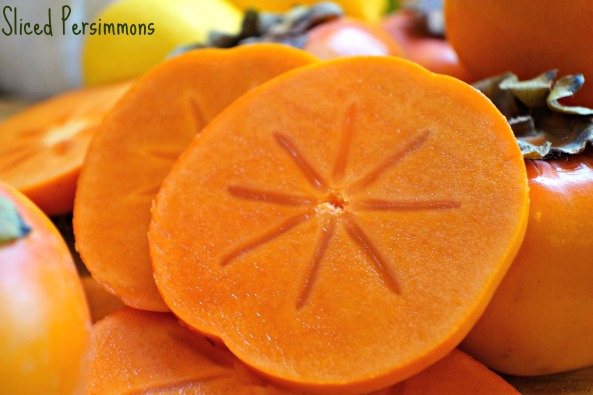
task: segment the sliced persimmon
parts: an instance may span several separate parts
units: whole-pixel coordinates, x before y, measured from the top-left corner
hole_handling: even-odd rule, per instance
[[[91,322],[96,323],[111,313],[120,309],[125,306],[121,300],[112,294],[106,291],[105,288],[90,276],[82,276],[81,280],[89,309],[91,317]]]
[[[56,215],[72,212],[77,179],[92,135],[105,114],[125,92],[129,86],[129,81],[92,88],[84,88],[64,93],[33,105],[3,120],[0,124],[0,179],[20,190],[48,215]]]
[[[287,392],[273,387],[269,382],[254,375],[223,346],[214,344],[203,337],[182,326],[172,314],[141,311],[130,308],[125,308],[109,315],[94,325],[93,336],[93,357],[87,389],[87,394],[127,393],[126,394],[280,394]]]
[[[462,395],[521,395],[518,391],[508,382],[484,365],[459,349],[454,349],[451,353],[426,369],[408,379],[396,385],[377,392],[372,395],[418,395],[439,394]]]
[[[269,377],[307,391],[354,393],[385,387],[405,379],[445,356],[458,344],[480,316],[515,255],[525,232],[529,192],[523,158],[506,120],[486,97],[459,80],[431,73],[412,62],[390,57],[354,57],[320,63],[284,74],[242,97],[216,118],[190,145],[164,180],[153,207],[149,241],[156,283],[167,305],[178,317],[196,330],[223,341],[240,359]]]
[[[150,208],[161,182],[178,156],[205,125],[231,102],[247,91],[265,81],[286,71],[312,62],[316,58],[302,51],[278,44],[258,44],[230,49],[203,49],[186,53],[163,63],[139,79],[119,104],[106,118],[92,142],[80,176],[74,210],[74,229],[77,247],[85,264],[95,279],[131,307],[155,311],[167,311],[168,307],[163,302],[154,283],[148,249],[147,234],[150,218]]]
[[[303,394],[279,386],[257,375],[242,363],[223,346],[214,343],[184,326],[170,313],[157,313],[124,308],[109,315],[94,326],[93,335],[93,357],[87,389],[88,394],[122,393],[133,394],[287,394]],[[390,387],[371,393],[375,395],[415,395],[438,394],[513,395],[519,394],[509,383],[480,363],[458,349],[454,349],[451,353],[433,365],[407,380]]]

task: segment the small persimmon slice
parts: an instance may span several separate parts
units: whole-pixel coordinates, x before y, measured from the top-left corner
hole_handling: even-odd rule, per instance
[[[372,394],[376,395],[416,395],[439,394],[475,395],[516,395],[520,394],[514,387],[500,376],[472,357],[456,348],[445,357],[421,372],[404,381]]]
[[[395,384],[450,353],[477,320],[509,266],[524,236],[528,207],[528,189],[524,162],[508,123],[491,102],[467,84],[450,77],[434,74],[411,62],[391,57],[353,57],[319,63],[282,75],[242,97],[212,121],[183,154],[163,182],[153,207],[149,241],[156,283],[167,305],[179,318],[197,330],[223,341],[241,360],[270,377],[310,392],[363,392]]]
[[[77,179],[91,138],[106,112],[111,108],[130,86],[129,81],[91,88],[84,88],[67,92],[35,104],[7,118],[0,123],[0,179],[20,190],[48,215],[57,215],[71,212],[73,208]]]
[[[109,393],[144,394],[282,394],[286,392],[274,387],[266,380],[258,377],[252,373],[223,346],[215,344],[198,334],[181,325],[173,314],[142,311],[126,307],[109,315],[94,325],[92,346],[93,356],[87,388],[87,394],[105,394]]]
[[[77,248],[85,264],[95,279],[131,307],[154,311],[169,311],[163,302],[154,283],[148,249],[147,235],[152,201],[158,190],[161,182],[179,155],[204,126],[230,103],[252,88],[288,70],[311,63],[316,59],[303,51],[278,44],[259,44],[229,49],[202,49],[186,53],[161,64],[137,80],[129,92],[107,117],[91,143],[79,180],[74,209],[74,230]]]

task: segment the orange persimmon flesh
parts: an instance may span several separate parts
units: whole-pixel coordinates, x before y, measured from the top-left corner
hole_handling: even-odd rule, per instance
[[[100,284],[90,276],[81,276],[81,281],[84,291],[91,316],[91,320],[94,324],[113,312],[118,310],[125,306],[121,300],[114,295],[110,293]]]
[[[281,394],[285,392],[275,388],[269,383],[253,374],[222,346],[216,345],[199,335],[182,326],[172,314],[143,311],[125,308],[109,315],[94,325],[92,346],[93,354],[89,380],[87,384],[87,394],[125,393],[130,394],[258,394]]]
[[[95,279],[131,307],[155,311],[167,311],[154,283],[148,250],[147,233],[150,220],[150,206],[161,182],[178,156],[204,126],[231,102],[247,91],[261,83],[286,71],[315,61],[314,57],[302,51],[278,44],[259,44],[229,49],[206,49],[189,52],[163,63],[139,79],[113,111],[109,113],[91,144],[79,180],[74,209],[74,228],[77,248],[85,264]]]
[[[186,325],[223,342],[243,361],[267,376],[296,388],[324,393],[357,393],[385,387],[410,377],[451,352],[480,316],[509,266],[524,236],[528,207],[528,189],[524,161],[505,118],[481,93],[457,79],[431,73],[412,62],[392,57],[353,57],[317,63],[282,75],[243,96],[212,121],[181,156],[163,182],[153,207],[149,243],[156,283],[167,305]]]
[[[430,394],[503,395],[516,395],[520,394],[514,387],[497,374],[490,370],[484,365],[458,349],[454,349],[451,353],[426,369],[399,384],[373,394],[374,395],[426,395]]]
[[[36,104],[0,122],[0,178],[21,191],[48,215],[56,215],[72,212],[77,179],[91,138],[104,115],[126,91],[131,83],[123,82],[92,88],[85,88],[67,92]]]
[[[93,327],[93,357],[87,394],[117,393],[150,393],[241,394],[277,394],[298,393],[277,386],[252,372],[226,349],[209,341],[185,327],[171,314],[141,311],[129,308],[125,308],[109,315]],[[514,395],[519,394],[511,385],[486,367],[458,349],[455,350],[433,365],[407,380],[396,385],[380,390],[372,395],[420,395],[433,394]]]

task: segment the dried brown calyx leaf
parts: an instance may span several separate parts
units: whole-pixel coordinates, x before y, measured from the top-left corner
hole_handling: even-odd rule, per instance
[[[557,79],[557,70],[550,70],[530,80],[520,81],[515,74],[509,72],[474,83],[474,87],[486,95],[497,107],[507,119],[515,134],[525,159],[544,159],[583,152],[588,144],[593,143],[593,110],[585,107],[564,105],[559,100],[572,97],[584,84],[584,78],[581,74],[569,75]]]
[[[238,33],[233,35],[214,31],[210,33],[206,42],[192,44],[180,47],[174,50],[170,56],[174,56],[192,49],[211,47],[218,48],[229,48],[245,44],[261,42],[272,42],[286,44],[298,48],[303,48],[307,40],[307,33],[316,26],[339,18],[344,16],[344,11],[338,4],[331,2],[322,2],[309,6],[297,6],[285,13],[260,12],[254,9],[249,9],[245,11],[241,29]]]
[[[22,219],[13,203],[7,199],[0,196],[0,246],[4,245],[26,236],[31,230],[31,229]]]

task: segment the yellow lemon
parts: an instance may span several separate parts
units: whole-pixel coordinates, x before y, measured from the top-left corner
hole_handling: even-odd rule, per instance
[[[214,29],[225,33],[234,33],[239,30],[242,18],[242,11],[236,6],[225,0],[173,0],[169,1],[157,0],[122,0],[107,7],[93,22],[79,27],[80,31],[86,38],[83,49],[82,62],[83,80],[86,85],[93,85],[136,77],[163,61],[176,46],[203,41],[207,36],[209,31]]]
[[[345,14],[355,18],[361,19],[372,22],[376,22],[380,20],[381,16],[384,15],[388,7],[388,0],[334,0],[333,2],[341,6]],[[252,8],[263,11],[280,12],[286,11],[295,6],[300,5],[311,5],[319,2],[319,0],[232,0],[235,4],[243,9]]]

